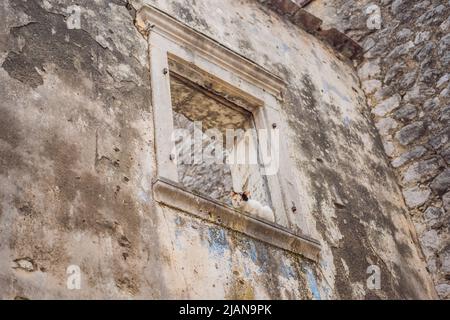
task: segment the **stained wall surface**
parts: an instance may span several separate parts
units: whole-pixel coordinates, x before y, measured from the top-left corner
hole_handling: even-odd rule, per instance
[[[444,299],[450,299],[450,167],[450,88],[449,84],[450,56],[450,2],[437,0],[433,1],[353,1],[343,0],[334,2],[314,1],[308,6],[308,10],[322,18],[326,25],[336,27],[360,43],[364,50],[363,59],[357,67],[359,76],[387,155],[401,185],[404,198],[417,231],[423,251],[426,257],[428,270],[433,277],[439,296]],[[380,23],[379,28],[368,28],[368,22],[377,18]],[[375,6],[376,10],[367,10]]]
[[[0,6],[0,177],[0,297],[5,299],[28,298],[268,298],[314,299],[351,298],[435,298],[436,294],[400,189],[387,160],[357,75],[348,61],[340,61],[329,47],[285,20],[258,1],[219,0],[175,1],[78,1],[81,11],[81,29],[68,29],[70,0],[39,1],[5,0]],[[156,203],[153,199],[151,181],[156,176],[151,93],[147,41],[133,25],[134,14],[144,4],[153,5],[283,78],[288,86],[282,107],[283,125],[288,132],[289,155],[295,165],[292,171],[301,193],[302,202],[290,221],[292,230],[297,231],[302,217],[309,222],[312,234],[322,243],[321,259],[317,263]],[[79,265],[82,275],[81,290],[68,290],[66,269],[69,265]],[[371,290],[366,287],[367,267],[377,264],[381,270],[381,290]]]

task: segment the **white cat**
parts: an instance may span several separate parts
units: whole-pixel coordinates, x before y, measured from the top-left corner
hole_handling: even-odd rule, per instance
[[[250,199],[250,192],[246,191],[242,193],[237,193],[233,191],[231,197],[232,205],[236,208],[257,216],[268,221],[273,222],[274,220],[274,214],[272,210],[269,206],[263,206],[260,202],[256,200]]]

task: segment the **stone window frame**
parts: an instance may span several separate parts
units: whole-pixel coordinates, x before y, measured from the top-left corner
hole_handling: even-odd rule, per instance
[[[283,130],[280,112],[285,84],[283,80],[262,67],[229,49],[152,6],[145,6],[137,13],[136,24],[147,34],[149,50],[156,161],[156,177],[153,182],[153,195],[156,202],[193,215],[199,218],[239,232],[261,241],[303,256],[314,261],[318,261],[321,243],[309,236],[307,221],[302,221],[301,232],[295,232],[288,227],[290,223],[287,208],[295,211],[295,204],[301,200],[294,197],[299,195],[294,182],[282,183],[279,176],[284,176],[285,181],[292,169],[289,158],[279,162],[279,173],[266,176],[269,192],[275,214],[275,224],[239,211],[205,195],[192,192],[179,183],[177,168],[172,156],[173,144],[171,140],[173,129],[173,115],[170,88],[169,61],[173,60],[187,67],[202,71],[211,76],[208,80],[215,81],[230,94],[246,102],[242,107],[252,113],[256,129],[270,129],[276,124],[277,129]],[[281,137],[280,142],[279,153],[289,155],[286,143]]]

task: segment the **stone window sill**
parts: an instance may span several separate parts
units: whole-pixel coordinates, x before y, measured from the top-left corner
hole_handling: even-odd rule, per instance
[[[250,216],[204,195],[196,194],[188,190],[178,183],[162,178],[158,178],[153,183],[153,189],[155,200],[164,205],[190,214],[201,219],[224,227],[233,230],[274,246],[303,256],[313,261],[317,262],[319,258],[320,248],[320,243],[316,240],[306,236],[295,234],[282,226]]]

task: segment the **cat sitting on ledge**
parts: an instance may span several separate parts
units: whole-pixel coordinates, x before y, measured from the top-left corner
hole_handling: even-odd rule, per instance
[[[237,209],[243,210],[243,211],[254,215],[265,220],[272,222],[274,221],[274,214],[272,209],[268,206],[263,206],[260,202],[256,200],[250,199],[250,192],[246,191],[241,193],[239,193],[232,191],[231,195],[231,199],[233,207]]]

